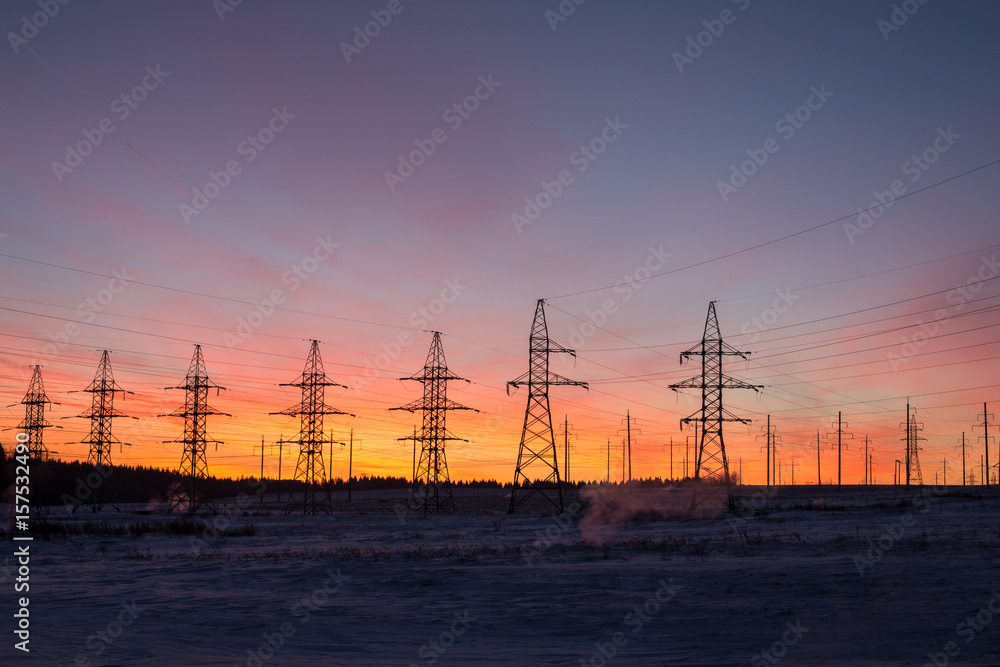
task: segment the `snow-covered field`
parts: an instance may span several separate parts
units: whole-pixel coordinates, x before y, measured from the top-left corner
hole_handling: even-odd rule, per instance
[[[501,492],[469,490],[459,500],[459,516],[401,516],[405,493],[355,493],[351,504],[337,497],[335,514],[303,517],[262,510],[255,498],[224,508],[216,528],[193,535],[150,531],[178,517],[110,511],[68,515],[59,507],[43,518],[57,534],[31,542],[31,653],[15,651],[11,615],[16,609],[11,560],[4,562],[2,665],[298,666],[363,665],[877,665],[999,665],[1000,653],[1000,607],[1000,491],[976,489],[798,487],[768,496],[758,489],[743,488],[742,517],[690,516],[685,510],[689,495],[664,489],[602,489],[586,491],[592,506],[580,516],[506,515]],[[148,531],[140,536],[122,534],[130,524]],[[15,551],[8,537],[0,561]]]

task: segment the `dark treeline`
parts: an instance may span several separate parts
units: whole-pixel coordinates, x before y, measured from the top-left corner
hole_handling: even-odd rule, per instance
[[[181,480],[180,474],[175,470],[141,466],[116,466],[110,469],[98,469],[87,463],[56,460],[34,461],[29,464],[31,487],[29,501],[32,506],[90,503],[95,495],[103,502],[139,503],[159,503],[169,501]],[[241,494],[256,495],[262,490],[258,477],[222,478],[211,476],[201,481],[202,491],[207,499],[233,498]],[[390,476],[384,477],[364,475],[353,479],[351,486],[354,491],[409,488],[411,482],[407,478]],[[1,482],[3,491],[0,502],[13,503],[18,462],[0,449]],[[263,489],[265,493],[284,493],[301,491],[305,484],[291,480],[279,480],[264,478]],[[501,488],[501,484],[495,480],[454,481],[454,488]],[[347,480],[337,478],[323,488],[346,490],[349,486]]]
[[[30,462],[31,491],[29,500],[32,507],[91,503],[95,497],[103,502],[140,503],[152,504],[168,502],[182,480],[177,470],[140,466],[117,466],[112,469],[98,469],[87,463],[77,461],[69,462],[54,459]],[[206,499],[234,498],[241,494],[256,495],[262,490],[258,477],[222,478],[211,476],[201,481],[201,488]],[[352,491],[408,489],[412,482],[406,477],[364,475],[353,479],[351,485]],[[0,446],[0,480],[2,491],[0,501],[11,504],[14,500],[18,461]],[[285,493],[301,491],[305,484],[289,479],[277,480],[264,477],[263,493]],[[473,488],[509,488],[509,483],[501,483],[494,479],[452,482],[454,489]],[[654,487],[672,483],[659,477],[633,479],[629,485],[641,487]],[[337,478],[323,487],[344,492],[348,487],[347,479]],[[580,487],[586,484],[604,483],[603,479],[571,482],[571,486]],[[611,485],[621,485],[620,480],[612,480]],[[738,483],[737,475],[733,475],[733,484]]]

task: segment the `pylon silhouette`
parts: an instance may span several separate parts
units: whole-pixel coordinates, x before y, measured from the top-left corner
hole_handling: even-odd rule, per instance
[[[536,494],[541,496],[560,512],[564,512],[564,504],[549,404],[549,386],[554,385],[568,385],[588,387],[586,382],[573,381],[551,372],[549,368],[549,353],[566,353],[575,357],[575,352],[551,341],[548,336],[544,310],[544,299],[538,299],[529,342],[529,371],[515,380],[508,382],[508,394],[511,387],[528,386],[527,405],[508,511],[512,513]],[[541,470],[540,476],[533,480],[528,474],[533,467]],[[518,499],[519,489],[527,491]]]
[[[702,360],[702,371],[700,375],[669,386],[676,391],[683,388],[696,388],[702,391],[702,409],[681,421],[681,426],[694,422],[701,424],[701,437],[696,450],[694,488],[691,505],[692,510],[725,488],[728,503],[733,506],[732,488],[723,436],[723,423],[727,421],[749,424],[751,420],[737,417],[723,407],[723,389],[761,389],[762,385],[753,385],[724,375],[722,371],[724,356],[738,356],[747,360],[750,353],[741,352],[722,341],[714,300],[709,305],[703,337],[700,343],[680,355],[681,363],[693,356],[700,356]],[[704,479],[708,484],[698,484]]]
[[[409,377],[400,379],[417,381],[423,383],[423,395],[421,399],[391,410],[422,411],[423,416],[420,434],[398,440],[414,440],[421,443],[421,450],[407,511],[429,513],[456,513],[446,456],[445,445],[449,440],[469,441],[453,436],[446,428],[446,415],[448,410],[473,410],[447,398],[447,381],[465,381],[462,377],[452,374],[448,369],[439,332],[433,332],[432,342],[422,371]]]
[[[208,391],[213,388],[218,393],[226,388],[214,384],[208,377],[200,345],[195,345],[195,351],[184,384],[166,389],[185,389],[185,406],[163,417],[184,417],[184,433],[182,439],[169,441],[184,444],[180,468],[182,482],[171,499],[168,511],[182,510],[192,514],[204,507],[215,513],[214,506],[204,498],[203,487],[208,475],[206,449],[207,443],[214,443],[217,449],[221,441],[207,437],[207,417],[215,415],[232,416],[208,407]]]
[[[907,400],[907,419],[905,423],[905,433],[906,453],[905,457],[906,473],[906,484],[923,486],[923,482],[918,453],[919,449],[918,441],[927,439],[919,436],[919,432],[923,429],[922,425],[916,421],[916,408],[912,408]]]
[[[109,352],[104,349],[94,380],[84,391],[92,394],[92,407],[77,417],[91,419],[90,433],[83,443],[90,445],[88,463],[99,470],[104,480],[83,503],[91,505],[94,512],[103,508],[105,502],[102,498],[106,495],[102,490],[110,477],[112,478],[113,492],[112,506],[117,510],[117,488],[113,476],[114,471],[110,453],[113,444],[124,445],[112,433],[112,419],[127,417],[124,413],[114,408],[114,398],[116,393],[124,394],[132,392],[126,392],[115,382],[109,358]],[[80,506],[74,504],[74,512]]]
[[[28,436],[27,444],[30,458],[41,460],[48,458],[48,451],[43,441],[43,432],[45,428],[49,428],[53,425],[45,419],[44,414],[46,404],[52,404],[45,393],[39,364],[35,365],[28,389],[21,402],[25,407],[25,416],[18,428]]]
[[[295,382],[280,385],[298,387],[302,390],[299,404],[283,411],[272,413],[300,417],[300,432],[293,439],[281,440],[277,444],[291,443],[299,445],[299,454],[294,479],[304,482],[303,498],[297,499],[294,494],[290,494],[285,514],[300,510],[305,515],[312,515],[320,511],[327,513],[332,512],[332,499],[320,490],[326,479],[323,457],[324,448],[328,443],[332,449],[334,442],[331,436],[324,433],[324,415],[350,415],[325,404],[325,387],[345,387],[327,379],[317,341],[312,340],[303,372]]]

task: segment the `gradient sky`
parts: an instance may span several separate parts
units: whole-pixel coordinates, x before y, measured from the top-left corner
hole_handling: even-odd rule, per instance
[[[727,373],[766,389],[726,393],[726,407],[754,423],[725,431],[730,459],[749,482],[764,482],[763,424],[769,413],[781,439],[778,456],[799,482],[816,482],[816,432],[820,432],[824,483],[836,477],[833,423],[841,410],[853,436],[844,452],[844,482],[861,480],[864,435],[873,441],[876,479],[891,482],[909,395],[925,428],[921,461],[926,482],[947,463],[949,483],[959,479],[963,430],[978,472],[983,401],[1000,404],[998,313],[998,265],[999,164],[971,171],[1000,159],[1000,47],[996,39],[1000,5],[929,1],[892,31],[893,2],[653,2],[590,0],[556,23],[559,2],[244,2],[222,15],[211,2],[70,2],[36,31],[25,27],[40,5],[18,0],[0,8],[2,111],[0,151],[0,318],[4,442],[12,441],[32,363],[40,363],[53,408],[45,443],[63,459],[86,458],[86,393],[102,349],[110,349],[117,381],[135,394],[117,406],[139,419],[116,421],[116,435],[133,446],[112,453],[116,463],[177,466],[181,420],[156,417],[183,405],[183,392],[162,389],[182,383],[195,343],[202,343],[210,377],[229,389],[211,403],[232,416],[211,419],[210,434],[225,443],[207,454],[213,475],[256,474],[261,444],[298,431],[295,419],[267,414],[296,404],[298,390],[277,386],[299,376],[311,338],[320,340],[327,374],[350,389],[328,391],[327,403],[358,416],[328,420],[336,438],[356,437],[355,474],[410,474],[408,435],[420,417],[386,410],[419,398],[420,385],[397,380],[421,369],[434,330],[441,330],[449,367],[472,384],[453,383],[448,397],[481,411],[450,416],[450,430],[469,441],[448,447],[452,477],[512,479],[527,390],[506,394],[505,383],[527,371],[528,336],[536,300],[545,297],[551,338],[579,353],[553,357],[553,371],[592,385],[552,389],[553,420],[573,425],[572,478],[603,479],[611,440],[611,476],[621,478],[621,434],[627,409],[636,418],[633,475],[669,477],[671,437],[677,475],[685,452],[678,420],[699,408],[699,397],[667,386],[699,372],[677,356],[700,339],[709,300],[716,300],[723,337],[754,360],[727,364]],[[386,174],[433,135],[444,139],[403,182],[387,183]],[[864,229],[844,229],[896,182],[901,195]],[[56,165],[104,121],[101,141],[69,172]],[[343,49],[374,16],[392,17],[348,62]],[[755,154],[763,164],[723,198],[718,185]],[[186,216],[214,174],[224,185],[203,211]],[[280,131],[259,151],[243,143],[269,126]],[[546,206],[529,225],[516,225],[528,199]],[[242,317],[260,325],[232,346]],[[252,316],[277,291],[283,309]],[[463,118],[448,110],[479,88]],[[326,260],[313,262],[320,241],[338,245]],[[334,474],[346,476],[347,452],[335,453]],[[385,370],[366,376],[385,350],[393,354]],[[266,450],[266,474],[277,474],[277,450]],[[596,140],[593,161],[579,152]],[[830,221],[816,230],[754,248]],[[594,317],[602,330],[580,329]]]

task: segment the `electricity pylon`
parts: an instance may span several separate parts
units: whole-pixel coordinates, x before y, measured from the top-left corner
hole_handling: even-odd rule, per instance
[[[330,513],[332,509],[330,497],[316,492],[325,484],[326,478],[323,460],[324,447],[328,444],[332,447],[334,443],[331,435],[324,433],[324,415],[342,415],[355,416],[325,405],[325,387],[347,387],[327,379],[320,354],[317,340],[312,340],[309,353],[301,376],[294,382],[280,385],[301,387],[301,401],[297,405],[280,412],[270,413],[300,417],[300,431],[296,437],[278,442],[298,444],[300,448],[294,479],[303,481],[305,485],[301,501],[290,494],[286,514],[301,509],[303,514],[315,514],[319,511]]]
[[[540,495],[560,512],[564,512],[564,506],[549,401],[549,387],[553,385],[567,385],[588,387],[586,382],[572,381],[549,371],[549,353],[566,353],[575,357],[575,352],[549,340],[544,311],[544,299],[538,299],[529,341],[529,371],[518,378],[507,383],[507,391],[527,384],[528,393],[525,417],[514,476],[508,513],[512,513],[536,494]],[[532,467],[541,468],[542,477],[532,480],[528,475]],[[518,489],[526,490],[518,500]]]
[[[114,475],[110,453],[112,445],[118,444],[120,448],[124,444],[112,434],[112,419],[129,417],[114,407],[115,394],[128,394],[115,381],[110,363],[108,350],[104,350],[94,379],[90,385],[82,391],[92,394],[92,407],[77,417],[91,420],[90,434],[82,443],[90,445],[88,463],[99,469],[103,477]],[[98,486],[85,502],[91,504],[93,512],[99,511],[104,505],[101,490],[103,484]],[[118,511],[117,498],[117,487],[115,487],[113,506]],[[74,511],[80,506],[74,504]]]
[[[180,470],[182,482],[171,499],[168,511],[182,510],[188,513],[194,513],[203,507],[215,512],[213,505],[205,500],[203,492],[204,482],[208,476],[206,449],[208,443],[214,443],[217,449],[221,441],[207,437],[207,417],[213,415],[232,416],[209,407],[208,394],[210,389],[215,389],[217,393],[226,388],[214,384],[208,377],[200,345],[195,345],[195,349],[184,384],[166,389],[185,389],[185,406],[163,417],[184,417],[184,434],[181,440],[164,441],[182,443],[183,449]]]
[[[759,392],[763,385],[754,385],[724,375],[722,369],[724,356],[737,356],[747,360],[750,353],[740,352],[722,340],[716,313],[715,302],[711,301],[709,305],[703,337],[700,343],[680,355],[681,363],[693,356],[700,356],[702,360],[702,371],[700,375],[669,386],[676,391],[683,388],[696,388],[702,391],[702,409],[681,421],[681,429],[684,423],[701,423],[701,438],[696,450],[695,483],[691,506],[692,510],[725,488],[728,505],[733,505],[731,482],[723,436],[723,422],[730,421],[748,424],[752,421],[737,417],[723,407],[723,389],[752,389]],[[709,484],[699,484],[703,473]],[[699,501],[699,492],[705,494]]]
[[[905,466],[906,470],[906,485],[923,485],[922,475],[920,466],[918,453],[919,449],[918,442],[926,439],[918,436],[923,427],[916,420],[916,408],[912,408],[907,400],[907,419],[905,423],[905,430],[906,436],[903,440],[906,444]]]
[[[423,383],[423,395],[421,399],[391,410],[423,411],[421,433],[398,440],[413,440],[422,444],[407,511],[429,513],[455,513],[456,511],[447,463],[445,448],[446,442],[450,440],[469,441],[452,436],[446,428],[446,415],[448,410],[473,410],[447,398],[447,381],[464,381],[464,379],[450,372],[444,355],[440,332],[433,332],[432,342],[422,371],[409,377],[400,379],[417,381]]]
[[[25,416],[18,428],[28,436],[27,444],[29,451],[29,455],[32,459],[43,460],[48,458],[48,451],[43,442],[43,430],[53,425],[45,419],[44,414],[46,404],[52,404],[45,393],[39,365],[35,365],[28,389],[21,402],[25,407]]]

